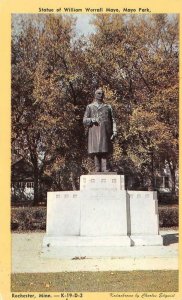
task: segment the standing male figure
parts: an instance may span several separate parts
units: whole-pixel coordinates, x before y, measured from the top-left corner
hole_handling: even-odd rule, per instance
[[[88,136],[88,153],[94,156],[95,168],[95,172],[105,172],[109,171],[107,168],[107,163],[109,153],[111,153],[112,149],[112,141],[117,134],[116,123],[113,114],[112,106],[103,102],[104,92],[102,88],[96,89],[94,101],[91,104],[87,105],[83,120],[83,124],[89,127]]]

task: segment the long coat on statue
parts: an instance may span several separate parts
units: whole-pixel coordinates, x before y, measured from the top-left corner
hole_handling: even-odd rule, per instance
[[[96,153],[110,153],[112,150],[112,146],[111,137],[114,131],[115,133],[116,131],[116,125],[115,120],[113,115],[113,111],[111,105],[103,103],[98,104],[97,102],[94,102],[88,105],[87,105],[83,120],[83,124],[87,126],[88,126],[89,130],[88,131],[88,152],[89,154]],[[97,122],[94,121],[96,120]]]

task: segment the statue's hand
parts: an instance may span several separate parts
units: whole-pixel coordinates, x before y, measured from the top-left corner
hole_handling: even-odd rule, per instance
[[[98,125],[99,123],[99,119],[97,118],[93,118],[92,121],[93,124]]]
[[[117,136],[117,132],[113,132],[113,133],[111,137],[111,141],[113,141]]]

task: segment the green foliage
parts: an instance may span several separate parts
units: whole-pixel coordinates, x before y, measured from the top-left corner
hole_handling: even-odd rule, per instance
[[[159,206],[159,226],[162,227],[178,227],[179,225],[179,213],[178,206]]]
[[[52,177],[52,189],[78,189],[78,176],[92,170],[93,164],[87,156],[86,144],[87,138],[82,123],[83,116],[86,105],[93,100],[94,91],[99,86],[103,86],[105,93],[105,101],[112,105],[116,115],[118,137],[114,145],[112,163],[115,168],[124,174],[128,173],[147,178],[149,189],[155,172],[160,171],[167,163],[171,172],[173,183],[173,192],[175,191],[176,177],[176,171],[178,167],[178,23],[178,16],[156,15],[130,15],[107,15],[95,15],[92,20],[96,31],[87,38],[78,38],[75,34],[75,18],[71,16],[56,15],[33,15],[30,19],[23,18],[20,31],[13,30],[12,45],[12,145],[18,144],[22,150],[22,155],[31,162],[34,169],[35,205],[38,201],[41,181],[44,175]],[[12,26],[16,27],[16,18]]]
[[[22,232],[25,231],[37,231],[44,230],[45,232],[46,226],[46,207],[19,207],[17,208],[13,207],[11,211],[11,229],[14,230]],[[179,214],[178,207],[179,206],[175,206],[163,205],[164,206],[159,206],[159,222],[160,228],[167,227],[171,228],[172,227],[178,227]]]
[[[25,231],[23,232],[30,231],[37,231],[44,230],[45,232],[46,226],[46,208],[44,207],[21,207],[17,208],[12,208],[11,213],[11,228],[12,230]]]
[[[117,117],[118,130],[119,134],[114,156],[117,160],[117,165],[125,174],[128,168],[139,174],[149,179],[151,185],[151,178],[155,175],[153,171],[159,172],[158,165],[162,169],[167,163],[171,171],[173,183],[173,193],[175,190],[175,172],[178,167],[178,18],[175,16],[169,20],[167,15],[138,16],[134,15],[128,19],[126,16],[112,15],[101,16],[95,15],[93,22],[97,29],[96,34],[92,35],[91,40],[91,44],[87,56],[92,51],[92,57],[90,61],[92,73],[97,76],[97,81],[101,84],[114,93],[110,100],[116,111]]]

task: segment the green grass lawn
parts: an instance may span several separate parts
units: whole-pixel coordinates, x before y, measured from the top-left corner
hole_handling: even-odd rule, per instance
[[[51,273],[24,273],[12,274],[12,278],[11,291],[14,292],[63,292],[67,291],[74,292],[122,292],[178,292],[178,271],[132,271],[128,272],[114,271],[108,271],[106,272],[73,272]]]

